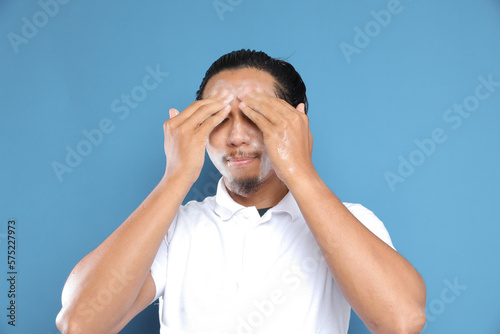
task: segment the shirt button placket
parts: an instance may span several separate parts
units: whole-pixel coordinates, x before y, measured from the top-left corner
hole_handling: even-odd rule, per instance
[[[243,280],[244,276],[244,262],[245,254],[246,234],[248,230],[251,215],[246,209],[239,215],[239,237],[240,243],[238,248],[239,254],[239,259],[237,277],[237,286],[240,294],[244,288],[244,284]]]
[[[239,281],[239,286],[243,293],[248,293],[251,285],[248,279],[248,275],[251,274],[247,272],[246,263],[246,258],[251,255],[251,234],[256,225],[256,221],[252,221],[256,218],[253,215],[252,209],[248,208],[242,212],[242,223],[241,228],[242,228],[241,265],[241,269]]]

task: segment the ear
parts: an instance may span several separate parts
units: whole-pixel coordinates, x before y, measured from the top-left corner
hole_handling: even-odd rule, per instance
[[[299,103],[296,108],[296,110],[298,110],[300,112],[305,114],[305,104],[303,103]]]

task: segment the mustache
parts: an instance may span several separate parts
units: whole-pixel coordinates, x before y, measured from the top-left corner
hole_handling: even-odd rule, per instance
[[[222,159],[225,161],[226,161],[230,158],[243,157],[260,157],[262,153],[255,151],[248,151],[240,150],[236,150],[224,155],[223,155]]]

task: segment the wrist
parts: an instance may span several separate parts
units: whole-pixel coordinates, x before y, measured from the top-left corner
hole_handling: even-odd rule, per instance
[[[317,184],[317,183],[322,181],[314,167],[306,169],[292,169],[288,170],[285,174],[283,178],[283,182],[287,185],[288,189],[293,193],[296,191],[301,191],[309,185]]]
[[[311,164],[307,166],[298,166],[300,167],[294,166],[292,167],[290,166],[285,169],[280,171],[280,175],[283,182],[288,186],[292,186],[296,184],[302,183],[319,176],[316,171],[313,165]]]
[[[201,172],[201,167],[198,171],[197,169],[193,170],[192,168],[181,166],[177,166],[169,168],[168,164],[162,179],[171,181],[175,181],[180,184],[188,186],[190,188],[196,181],[198,179]]]
[[[178,190],[178,193],[186,196],[192,186],[196,180],[196,178],[191,177],[185,173],[180,172],[176,173],[169,173],[165,172],[165,173],[160,181],[158,186],[161,188],[172,188]]]

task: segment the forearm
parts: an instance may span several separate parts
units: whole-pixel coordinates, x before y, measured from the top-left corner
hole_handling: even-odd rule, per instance
[[[293,177],[287,184],[298,204],[323,254],[333,276],[349,303],[373,333],[387,333],[403,331],[418,332],[418,327],[423,326],[425,297],[425,286],[421,277],[408,261],[377,237],[356,219],[337,197],[332,193],[315,172],[311,172],[298,177]]]
[[[71,273],[64,287],[62,298],[63,307],[59,319],[72,322],[77,324],[88,332],[96,333],[105,332],[105,328],[113,328],[121,320],[136,298],[142,286],[161,243],[185,196],[190,186],[178,178],[164,178],[144,201],[117,230],[112,233],[106,240],[77,264]]]

